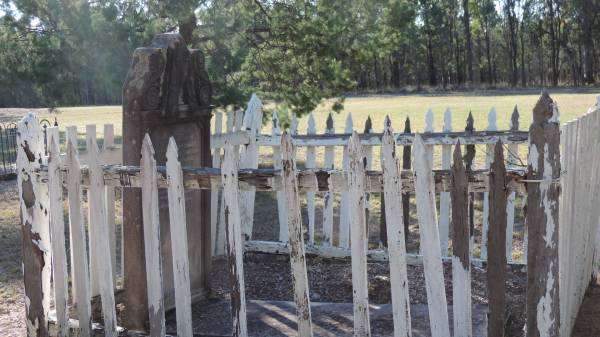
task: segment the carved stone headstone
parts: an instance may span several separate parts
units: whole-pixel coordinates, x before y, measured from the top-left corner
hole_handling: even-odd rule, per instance
[[[201,51],[188,49],[184,39],[178,34],[157,34],[150,47],[136,48],[123,90],[123,164],[139,166],[142,140],[145,133],[149,134],[155,149],[157,165],[164,165],[166,161],[165,155],[169,137],[174,136],[179,149],[179,156],[182,166],[198,167],[211,165],[210,145],[211,87],[204,65],[204,57]],[[143,234],[141,193],[139,189],[124,188],[123,196],[124,253],[125,325],[128,329],[145,330],[145,323],[148,319]],[[208,294],[210,262],[210,230],[209,191],[185,191],[192,302],[199,300]],[[174,294],[167,194],[167,190],[161,190],[159,194],[161,233],[161,245],[163,269],[165,306],[171,309],[174,305]]]

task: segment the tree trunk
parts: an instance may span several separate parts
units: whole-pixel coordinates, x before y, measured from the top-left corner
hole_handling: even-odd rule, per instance
[[[470,21],[469,2],[468,0],[463,0],[463,18],[465,33],[465,45],[466,53],[467,57],[466,57],[468,81],[469,83],[473,83],[473,60],[472,41],[470,25]]]

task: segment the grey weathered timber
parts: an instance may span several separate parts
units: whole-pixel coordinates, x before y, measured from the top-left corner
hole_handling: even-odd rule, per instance
[[[243,245],[239,199],[238,177],[237,177],[239,166],[236,156],[231,145],[226,145],[221,175],[222,173],[223,181],[224,207],[224,220],[226,232],[226,252],[228,260],[228,266],[231,289],[230,293],[232,321],[233,337],[243,337],[247,336],[246,304],[245,294],[243,260]]]
[[[44,154],[44,144],[38,118],[35,114],[29,113],[18,123],[17,144],[17,169],[18,175],[17,182],[20,199],[20,207],[22,224],[24,289],[27,302],[25,309],[27,336],[32,337],[45,337],[49,336],[47,325],[50,295],[51,258],[49,254],[50,250],[48,186],[35,181],[34,171],[42,162]]]
[[[169,137],[173,136],[179,146],[179,158],[183,166],[207,167],[211,165],[210,143],[211,89],[204,67],[204,56],[199,50],[189,50],[180,34],[159,34],[154,39],[150,47],[136,49],[123,89],[123,165],[135,165],[139,163],[142,140],[145,133],[149,134],[157,154],[156,159],[158,165],[163,165],[167,161],[165,155]],[[125,276],[125,327],[135,330],[145,330],[145,321],[148,317],[145,278],[141,190],[125,188],[123,192]],[[188,242],[201,244],[189,244],[188,249],[193,301],[203,298],[207,292],[210,263],[210,232],[209,191],[188,190],[186,194]],[[162,189],[159,193],[161,237],[164,273],[165,307],[170,308],[174,303],[170,231],[169,232],[167,191]]]
[[[544,90],[533,111],[533,122],[530,128],[530,141],[528,159],[528,181],[527,185],[528,201],[526,221],[528,226],[528,251],[527,320],[526,337],[540,337],[544,336],[553,337],[559,336],[560,325],[559,288],[559,262],[558,258],[559,204],[560,186],[556,183],[560,176],[560,134],[558,108],[548,94]]]
[[[467,175],[462,160],[461,146],[458,142],[454,150],[452,170],[451,178],[453,187],[450,192],[452,213],[451,223],[452,229],[452,266],[453,288],[453,309],[454,315],[453,319],[454,335],[468,337],[472,336],[471,287],[470,237],[470,230],[468,224],[468,192]]]
[[[403,220],[405,232],[405,241],[407,241],[410,231],[409,227],[410,223],[410,193],[405,191],[402,195],[403,215]],[[411,170],[411,147],[410,145],[403,146],[402,159],[402,170]],[[411,127],[410,120],[407,116],[405,123],[404,134],[411,134]]]
[[[322,191],[339,192],[347,190],[345,171],[321,169],[306,169],[298,171],[298,183],[300,191]],[[281,170],[265,169],[241,169],[238,175],[241,191],[276,191],[282,189]],[[218,189],[221,183],[221,170],[213,168],[192,168],[188,167],[183,169],[184,188],[189,189]],[[103,168],[105,184],[111,186],[134,187],[141,187],[140,170],[138,166],[104,165]],[[469,173],[469,190],[475,192],[481,192],[488,189],[488,170],[476,170]],[[525,170],[515,168],[507,171],[507,179],[509,179],[509,190],[524,191],[525,180]],[[433,170],[435,187],[436,191],[450,191],[451,186],[450,175],[450,170]],[[383,188],[381,171],[365,171],[367,182],[364,189],[370,192],[381,192]],[[414,191],[414,177],[411,170],[402,170],[401,175],[403,193]],[[157,166],[159,188],[166,189],[168,184],[166,177],[166,171],[164,166]],[[47,167],[34,170],[41,182],[47,181]],[[82,167],[82,186],[89,186],[89,171],[87,167]]]
[[[505,285],[507,277],[506,267],[507,263],[506,254],[506,230],[507,216],[506,209],[508,193],[503,151],[503,145],[499,141],[494,148],[493,159],[490,164],[490,181],[489,200],[490,204],[488,218],[489,223],[488,238],[488,258],[487,279],[489,302],[488,327],[488,337],[504,337],[505,331],[506,289]]]
[[[290,245],[290,259],[294,288],[294,299],[296,304],[296,308],[298,329],[298,336],[303,337],[313,337],[311,318],[308,279],[304,246],[304,234],[302,226],[302,220],[300,212],[300,203],[296,172],[296,166],[291,138],[285,131],[282,137],[281,152],[281,165],[283,172],[283,194],[285,201],[286,212],[289,234],[288,236]]]

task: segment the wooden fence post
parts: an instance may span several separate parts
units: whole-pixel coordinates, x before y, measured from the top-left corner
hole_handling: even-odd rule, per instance
[[[315,222],[315,192],[307,192],[306,196],[307,200],[308,224],[308,239],[310,244],[314,244]],[[314,146],[308,146],[306,152],[306,168],[311,169],[316,167],[316,152]],[[314,114],[311,112],[308,119],[307,135],[316,135],[316,127],[314,118]]]
[[[172,250],[176,311],[177,335],[181,337],[192,337],[191,291],[189,273],[188,246],[186,223],[185,198],[182,172],[181,165],[178,159],[178,149],[174,138],[170,137],[166,155],[167,159],[166,166],[167,178],[169,182],[168,191],[169,214]]]
[[[296,305],[298,330],[298,336],[303,337],[313,337],[311,318],[309,291],[303,235],[302,220],[300,212],[300,201],[297,180],[296,164],[294,158],[294,151],[292,143],[292,139],[288,133],[284,132],[281,139],[281,144],[282,158],[280,166],[282,167],[283,188],[284,198],[286,203],[288,228],[289,228],[290,258],[294,288],[294,297]]]
[[[149,315],[150,335],[153,337],[160,337],[165,335],[165,323],[164,316],[162,263],[161,250],[159,213],[158,192],[156,162],[154,158],[154,150],[149,135],[146,134],[143,141],[141,154],[140,171],[142,186],[142,202],[144,234],[144,243],[146,267],[147,292]]]
[[[489,185],[489,198],[490,204],[488,216],[489,230],[487,234],[488,249],[487,278],[489,302],[488,327],[488,337],[503,337],[505,333],[506,288],[505,285],[507,276],[506,271],[507,262],[506,255],[506,224],[507,216],[506,212],[508,184],[504,159],[502,142],[498,141],[494,147],[493,158],[490,162]]]
[[[512,262],[513,236],[515,217],[515,206],[516,192],[512,190],[509,194],[507,201],[507,211],[506,209],[507,217],[506,240],[506,251],[507,261]],[[509,165],[517,165],[518,158],[518,144],[508,144],[508,161]],[[516,104],[511,116],[510,127],[511,131],[519,131],[519,114]]]
[[[381,165],[383,173],[384,192],[383,190],[384,199],[388,200],[385,204],[386,225],[390,268],[390,277],[392,297],[394,330],[394,337],[406,337],[412,335],[411,326],[410,304],[406,260],[406,254],[405,237],[402,215],[402,205],[401,201],[402,195],[402,184],[400,176],[399,164],[396,155],[396,144],[390,123],[386,123],[386,126],[382,140],[382,146],[381,150],[383,159]],[[385,121],[390,121],[387,117]]]
[[[528,251],[527,322],[527,337],[559,336],[560,324],[559,289],[558,233],[559,229],[559,203],[560,187],[555,183],[560,176],[560,134],[558,108],[545,90],[538,101],[533,111],[533,122],[530,128],[527,183],[528,199],[527,217],[529,245]]]
[[[276,194],[278,214],[279,234],[279,242],[288,242],[289,237],[288,224],[288,219],[286,207],[285,194],[283,191],[277,191]],[[282,169],[281,164],[281,146],[272,146],[273,155],[272,159],[274,169]],[[276,111],[272,112],[272,137],[281,136],[281,131],[279,123],[279,119]]]
[[[323,244],[330,247],[333,243],[333,215],[334,193],[330,191],[324,193],[323,210]],[[334,161],[334,146],[325,146],[324,163],[324,169],[333,169]],[[332,113],[329,113],[326,124],[325,134],[335,134],[334,123]]]
[[[67,337],[69,334],[68,322],[69,316],[67,309],[68,297],[68,278],[63,209],[63,195],[60,152],[59,147],[59,132],[58,127],[50,127],[46,129],[49,136],[48,149],[48,178],[51,238],[53,262],[54,298],[57,320],[58,336],[63,337]]]
[[[238,199],[242,195],[239,193],[238,180],[238,167],[237,156],[234,152],[233,148],[230,144],[226,143],[223,163],[221,172],[223,185],[224,201],[224,220],[226,232],[226,250],[228,258],[230,280],[232,289],[230,294],[231,300],[231,307],[233,330],[233,337],[243,337],[247,336],[247,330],[246,307],[243,262],[243,245],[240,212],[240,205]]]
[[[262,122],[262,103],[256,94],[253,94],[248,104],[246,111],[244,115],[243,128],[248,131],[250,139],[249,144],[244,147],[240,157],[240,168],[258,168],[259,151],[259,147],[256,142],[256,138],[260,133]],[[254,213],[255,191],[245,191],[241,192],[239,201],[241,218],[241,225],[243,229],[243,234],[246,240],[250,240],[252,236]]]
[[[486,260],[488,253],[488,237],[489,223],[488,216],[490,212],[489,197],[489,192],[485,191],[487,192],[483,192],[483,204],[481,238],[480,256],[482,260]],[[492,162],[494,158],[494,144],[486,144],[485,163],[485,167],[489,169]],[[487,131],[497,131],[496,120],[496,110],[492,107],[488,114],[488,124]]]
[[[50,254],[49,211],[48,189],[47,185],[38,183],[35,172],[42,162],[44,154],[44,143],[37,116],[30,112],[18,123],[17,142],[18,146],[17,159],[18,187],[20,198],[20,203],[22,227],[24,288],[27,301],[25,310],[26,318],[27,336],[45,337],[49,336],[48,327],[48,315],[50,300],[50,293],[51,261]]]
[[[440,192],[440,212],[439,225],[441,245],[441,251],[443,256],[448,256],[448,244],[450,223],[449,225],[450,217],[450,192]],[[442,145],[442,169],[451,169],[452,146],[450,145]],[[449,108],[444,112],[444,121],[443,132],[452,132],[451,117],[451,112]]]
[[[350,211],[348,207],[349,203],[349,192],[341,192],[340,207],[340,218],[339,227],[338,246],[341,247],[346,248],[350,246],[349,234],[350,230],[349,225],[349,219]],[[345,124],[345,128],[344,132],[347,134],[351,134],[353,131],[353,122],[351,113],[348,113]],[[342,167],[344,171],[348,171],[349,167],[349,154],[346,147],[343,153]]]
[[[100,295],[100,287],[98,283],[98,274],[97,257],[96,259],[97,252],[98,238],[94,237],[94,232],[88,227],[89,254],[90,258],[90,280],[91,284],[90,291],[90,295],[93,297]],[[88,124],[86,127],[86,152],[85,154],[90,161],[91,154],[90,144],[94,144],[97,148],[96,124]],[[88,226],[90,226],[92,216],[91,212],[93,208],[90,204],[90,186],[85,190],[88,200]],[[103,210],[105,208],[105,199],[103,196],[101,202]],[[97,209],[100,205],[94,205]],[[99,151],[95,152],[99,154]]]
[[[474,205],[475,193],[470,191],[469,196],[469,223],[471,239],[470,240],[471,244],[470,252],[473,248],[474,232]],[[476,150],[475,145],[466,145],[466,151],[464,159],[465,163],[465,167],[468,174],[473,171],[473,161],[475,157]],[[474,119],[471,111],[470,110],[467,120],[467,124],[465,128],[465,132],[470,132],[475,131],[474,124]]]
[[[69,217],[69,229],[71,240],[71,271],[73,283],[73,296],[76,303],[81,336],[90,336],[92,329],[91,309],[90,300],[90,287],[89,264],[86,241],[86,235],[84,225],[82,203],[83,196],[81,186],[81,171],[77,153],[77,146],[76,139],[69,137],[67,140],[67,182]]]
[[[436,209],[435,190],[430,154],[420,135],[416,134],[413,146],[413,160],[417,211],[423,258],[424,271],[426,280],[426,288],[432,337],[450,337],[449,328],[447,304],[444,281],[443,269]]]
[[[92,132],[92,128],[88,128],[88,136],[86,140],[90,181],[88,192],[90,240],[96,241],[96,250],[91,252],[95,253],[91,258],[91,265],[97,268],[96,278],[101,298],[104,321],[104,332],[107,337],[117,337],[116,324],[117,324],[111,261],[110,254],[110,246],[108,240],[108,226],[106,222],[106,217],[104,179],[101,164],[99,161],[99,150],[94,137],[91,137]],[[90,242],[90,246],[94,247],[93,242]]]
[[[452,205],[452,231],[453,253],[452,259],[453,297],[453,319],[454,335],[468,337],[472,336],[471,270],[470,253],[470,230],[468,224],[468,178],[462,160],[461,145],[458,141],[454,149],[453,164],[451,170],[451,183],[452,187],[451,191]]]
[[[371,336],[370,328],[368,294],[367,261],[367,249],[368,241],[366,236],[365,205],[365,169],[366,163],[360,139],[357,132],[353,132],[346,149],[349,169],[348,174],[348,195],[349,209],[353,213],[350,215],[351,253],[354,319],[354,336],[361,337]]]

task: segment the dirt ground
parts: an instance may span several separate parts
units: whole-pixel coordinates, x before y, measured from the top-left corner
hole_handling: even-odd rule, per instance
[[[0,336],[25,336],[24,315],[24,299],[21,266],[21,235],[19,221],[17,188],[15,179],[10,181],[0,181]],[[247,298],[261,300],[293,300],[292,284],[289,260],[286,256],[276,256],[260,254],[246,254],[245,263],[245,277]],[[311,299],[317,302],[352,302],[351,268],[349,260],[327,260],[310,256],[307,260]],[[514,270],[510,272],[507,284],[508,302],[508,336],[521,336],[524,323],[525,288],[526,274],[521,270]],[[575,337],[600,336],[600,288],[591,288],[579,315],[574,334]],[[378,304],[390,302],[389,266],[385,263],[369,263],[369,297],[371,302]],[[426,303],[425,285],[422,267],[409,266],[409,285],[411,302],[415,304]],[[215,297],[227,297],[228,283],[226,265],[223,258],[215,258],[212,283]],[[484,269],[473,268],[473,303],[486,304],[486,282]],[[446,281],[451,280],[451,265],[445,265]],[[452,300],[451,284],[447,282],[446,287],[449,304]],[[264,231],[271,231],[272,227],[265,224]],[[376,240],[378,233],[372,233],[371,238]],[[262,236],[267,237],[266,233],[256,233]],[[269,200],[260,200],[265,204]]]

